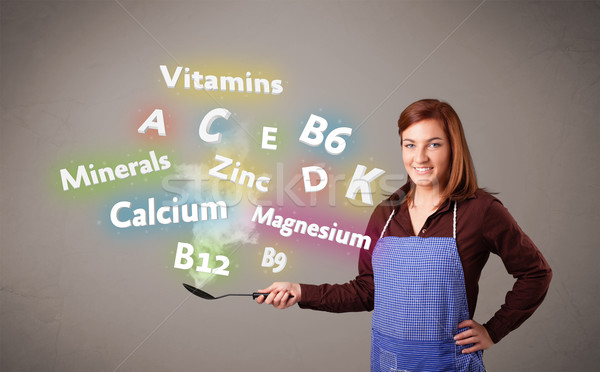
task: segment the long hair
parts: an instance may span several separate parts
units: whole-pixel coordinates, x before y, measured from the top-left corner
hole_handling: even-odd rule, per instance
[[[465,137],[462,125],[458,116],[452,107],[447,103],[434,99],[422,99],[411,104],[401,113],[398,123],[400,138],[405,130],[414,123],[427,119],[433,119],[442,124],[445,133],[449,140],[451,148],[450,171],[449,179],[445,189],[440,191],[440,204],[448,200],[462,201],[473,195],[477,191],[478,187],[475,170]],[[415,185],[409,177],[410,189],[405,197],[409,205],[413,204]]]

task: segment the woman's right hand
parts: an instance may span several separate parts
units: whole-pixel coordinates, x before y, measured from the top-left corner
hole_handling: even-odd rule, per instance
[[[275,282],[268,287],[257,291],[260,293],[269,293],[268,297],[261,296],[257,297],[256,302],[260,304],[265,303],[280,309],[284,309],[294,305],[300,301],[301,297],[301,288],[298,283],[282,282]]]

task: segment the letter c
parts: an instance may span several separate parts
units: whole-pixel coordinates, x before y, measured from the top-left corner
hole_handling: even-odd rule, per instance
[[[270,178],[263,176],[262,176],[258,178],[256,182],[256,189],[261,192],[263,192],[263,193],[268,191],[268,186],[265,184],[268,184],[270,182]]]
[[[122,201],[117,203],[112,207],[110,215],[110,218],[113,225],[119,228],[126,228],[131,226],[131,221],[129,220],[125,221],[120,221],[118,218],[118,214],[120,209],[125,208],[129,208],[131,207],[131,203],[127,201]]]
[[[209,143],[220,143],[221,139],[221,133],[212,134],[208,133],[213,122],[218,118],[223,118],[227,120],[230,116],[231,112],[224,108],[217,108],[208,112],[203,119],[199,127],[199,135],[202,140]]]

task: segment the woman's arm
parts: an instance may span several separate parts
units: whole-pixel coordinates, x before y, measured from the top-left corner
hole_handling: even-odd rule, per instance
[[[374,293],[373,271],[371,260],[372,252],[381,234],[381,230],[385,224],[391,212],[393,205],[385,202],[377,206],[372,214],[368,225],[365,234],[371,238],[371,247],[367,250],[361,249],[359,256],[358,271],[356,278],[344,284],[324,284],[318,285],[277,282],[259,292],[265,293],[270,292],[266,299],[258,298],[257,302],[271,304],[279,308],[286,308],[297,303],[302,308],[332,312],[373,311]],[[290,294],[294,295],[294,299],[290,298]],[[300,298],[295,298],[296,293]]]
[[[472,344],[472,346],[462,350],[462,354],[471,353],[480,350],[485,350],[489,348],[494,344],[486,328],[472,319],[468,319],[458,324],[458,328],[463,328],[468,327],[469,329],[458,334],[454,338],[457,345],[465,345]]]
[[[266,288],[258,291],[260,293],[270,293],[266,298],[262,296],[257,297],[256,302],[260,304],[265,303],[280,309],[284,309],[293,306],[301,300],[301,289],[299,284],[288,282],[275,282]]]
[[[299,307],[309,309],[340,313],[340,312],[363,311],[369,311],[373,310],[374,287],[373,276],[373,271],[371,261],[371,251],[374,247],[369,250],[361,250],[358,263],[359,273],[355,279],[343,284],[324,284],[318,285],[300,284],[303,296],[299,303]],[[373,247],[378,239],[374,239],[373,243]]]
[[[368,311],[373,310],[373,277],[370,251],[362,250],[359,259],[359,274],[355,279],[344,284],[326,284],[316,285],[285,282],[275,282],[268,287],[257,292],[270,293],[266,298],[261,296],[256,299],[257,303],[265,303],[281,309],[285,309],[298,303],[301,308],[333,312]]]
[[[517,279],[512,288],[506,295],[505,302],[490,320],[484,325],[494,343],[498,342],[507,334],[521,325],[537,309],[544,299],[548,290],[552,275],[552,271],[544,257],[528,236],[523,232],[507,209],[495,198],[486,211],[483,227],[483,237],[491,252],[500,256],[507,271]]]

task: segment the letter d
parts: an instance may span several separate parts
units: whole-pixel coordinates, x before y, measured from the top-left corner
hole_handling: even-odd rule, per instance
[[[308,167],[303,167],[302,170],[305,188],[305,192],[316,192],[321,190],[327,185],[328,179],[327,174],[323,168],[316,166],[312,166]],[[316,186],[311,185],[310,174],[312,172],[316,172],[320,179],[320,183]]]

